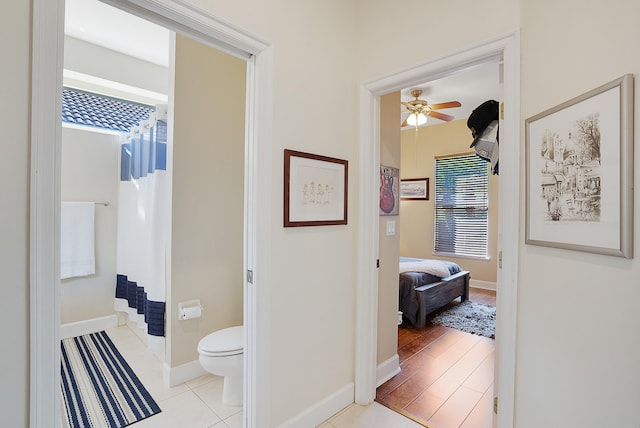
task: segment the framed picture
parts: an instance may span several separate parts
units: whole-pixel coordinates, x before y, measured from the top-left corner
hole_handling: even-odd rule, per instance
[[[626,75],[620,78],[526,120],[526,243],[536,245],[589,252],[629,258],[633,258],[633,75]]]
[[[400,187],[400,196],[402,200],[429,200],[429,178],[416,178],[414,179],[405,179],[401,180]]]
[[[380,166],[380,201],[379,208],[380,206],[379,214],[382,216],[393,216],[399,214],[399,169],[385,166]]]
[[[335,225],[347,225],[347,217],[348,161],[329,157],[284,149],[284,227]]]

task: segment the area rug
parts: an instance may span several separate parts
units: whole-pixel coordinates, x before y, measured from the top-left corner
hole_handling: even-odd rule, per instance
[[[432,323],[449,327],[466,332],[491,338],[495,338],[495,329],[496,307],[469,301],[468,300],[436,314],[431,320]]]
[[[62,404],[61,427],[66,428],[98,428],[119,428],[124,427],[158,413],[160,409],[108,336],[105,331],[61,340],[61,380]]]

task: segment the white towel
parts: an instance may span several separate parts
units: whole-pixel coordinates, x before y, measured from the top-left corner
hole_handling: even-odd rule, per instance
[[[61,209],[61,232],[60,275],[61,279],[80,276],[95,274],[95,251],[94,242],[95,204],[92,202],[62,202]]]

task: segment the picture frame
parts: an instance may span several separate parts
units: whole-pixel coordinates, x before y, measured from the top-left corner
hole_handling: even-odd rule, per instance
[[[550,247],[629,258],[633,256],[633,76],[628,74],[527,119],[525,123],[526,167],[526,244]]]
[[[400,179],[399,168],[384,166],[380,165],[380,190],[379,215],[384,216],[395,216],[399,215],[399,185]]]
[[[347,225],[348,203],[348,161],[320,155],[285,149],[284,154],[284,227]]]
[[[429,178],[414,178],[412,179],[402,179],[400,185],[400,194],[401,200],[429,200]]]

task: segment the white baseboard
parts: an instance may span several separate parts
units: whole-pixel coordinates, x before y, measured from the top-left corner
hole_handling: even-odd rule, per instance
[[[163,382],[170,387],[173,387],[206,374],[207,373],[202,367],[199,361],[195,360],[172,368],[165,363],[163,365]]]
[[[62,324],[60,327],[60,338],[64,339],[97,332],[110,328],[118,326],[118,318],[116,314],[72,323]]]
[[[490,282],[486,281],[474,280],[473,277],[470,281],[469,287],[490,290],[496,291],[497,287],[495,282]]]
[[[292,418],[281,424],[278,428],[316,427],[328,419],[354,402],[354,397],[355,391],[353,382],[349,384]]]
[[[376,387],[378,387],[396,375],[400,372],[399,362],[399,358],[398,353],[391,358],[382,363],[377,366],[376,377]]]

